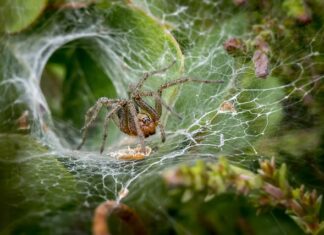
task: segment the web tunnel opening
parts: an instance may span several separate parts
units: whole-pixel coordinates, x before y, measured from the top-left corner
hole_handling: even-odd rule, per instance
[[[73,149],[79,144],[81,135],[80,131],[84,124],[85,115],[87,111],[100,97],[104,96],[110,98],[114,98],[118,95],[115,87],[110,78],[101,66],[95,61],[94,56],[87,49],[87,40],[77,40],[64,45],[56,51],[49,59],[43,71],[40,83],[41,89],[45,97],[51,113],[51,117],[53,124],[53,131],[59,137],[61,144],[65,147]],[[90,149],[98,147],[96,143],[102,139],[102,121],[106,113],[102,110],[93,126],[89,131],[89,135],[84,149]],[[112,122],[110,125],[110,141],[117,139],[118,133]]]

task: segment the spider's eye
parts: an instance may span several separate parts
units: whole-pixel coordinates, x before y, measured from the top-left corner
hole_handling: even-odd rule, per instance
[[[137,116],[140,121],[145,125],[146,125],[152,122],[152,121],[149,115],[141,113],[139,113],[138,116]]]
[[[150,122],[151,120],[148,116],[144,116],[146,117],[143,117],[142,121],[146,124]]]

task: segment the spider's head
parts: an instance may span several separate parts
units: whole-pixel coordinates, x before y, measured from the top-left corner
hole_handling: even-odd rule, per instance
[[[156,130],[157,123],[153,121],[151,117],[147,114],[143,113],[138,113],[137,118],[138,118],[141,129],[145,137],[147,137],[151,135],[155,134]]]

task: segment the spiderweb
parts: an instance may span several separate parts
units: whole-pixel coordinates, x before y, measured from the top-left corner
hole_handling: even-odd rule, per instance
[[[214,161],[221,155],[227,155],[243,164],[254,160],[253,156],[260,156],[256,141],[266,135],[276,135],[289,107],[299,104],[305,100],[324,76],[310,78],[309,71],[318,63],[315,59],[323,55],[315,49],[323,33],[319,32],[309,40],[307,56],[299,52],[272,58],[270,76],[265,80],[256,78],[250,56],[244,55],[237,59],[227,54],[223,46],[224,41],[233,37],[249,39],[247,12],[224,8],[225,3],[221,1],[193,1],[168,3],[164,1],[150,1],[138,0],[127,6],[111,3],[110,7],[101,6],[78,9],[61,9],[50,15],[30,31],[2,38],[1,48],[4,60],[1,65],[2,79],[0,83],[1,96],[0,100],[1,128],[2,132],[15,131],[15,123],[24,111],[28,110],[31,123],[31,134],[37,142],[29,141],[27,137],[7,136],[6,144],[13,142],[27,151],[18,150],[17,159],[10,158],[11,146],[1,161],[5,167],[13,166],[18,175],[9,177],[8,182],[19,179],[19,175],[26,176],[27,186],[20,180],[15,189],[23,200],[11,203],[15,206],[36,205],[28,213],[7,226],[4,231],[18,231],[31,221],[41,219],[38,226],[49,233],[51,228],[55,228],[55,234],[67,233],[78,227],[74,232],[80,234],[88,232],[93,210],[99,203],[109,199],[129,202],[157,221],[167,217],[169,224],[177,223],[168,218],[164,210],[155,207],[163,203],[157,195],[161,185],[157,177],[162,170],[183,163],[191,163],[199,159]],[[223,80],[223,84],[204,84],[190,83],[167,91],[163,96],[167,103],[174,105],[175,110],[183,116],[182,121],[165,111],[162,120],[166,125],[167,141],[161,145],[158,134],[145,141],[153,150],[150,156],[141,161],[120,161],[115,158],[118,151],[137,144],[139,140],[122,135],[112,123],[109,127],[109,136],[104,155],[98,154],[103,127],[102,116],[96,123],[87,141],[87,146],[81,151],[74,150],[81,137],[79,131],[86,111],[101,96],[126,98],[128,85],[137,81],[147,71],[153,71],[169,65],[174,60],[178,61],[171,69],[148,80],[144,89],[156,90],[162,83],[184,76],[213,80]],[[45,67],[56,63],[54,58],[71,51],[79,55],[79,65],[65,62],[76,71],[66,70],[70,77],[69,84],[65,84],[59,102],[52,104],[49,95],[51,89],[41,88],[41,80],[46,78]],[[294,67],[296,78],[282,78],[276,76],[280,70],[290,65]],[[92,78],[81,68],[88,64],[95,75],[99,69],[103,79]],[[66,212],[65,207],[78,203],[77,209]],[[63,102],[67,108],[63,112],[54,109]],[[158,183],[149,189],[145,186],[154,184],[155,179]]]

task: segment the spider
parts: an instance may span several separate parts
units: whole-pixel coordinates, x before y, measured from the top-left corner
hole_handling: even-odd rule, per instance
[[[81,130],[82,134],[82,140],[77,149],[79,150],[84,144],[87,137],[88,130],[97,117],[102,107],[105,107],[109,110],[105,117],[104,124],[104,132],[100,152],[101,154],[104,150],[105,144],[107,139],[108,125],[109,121],[113,119],[121,131],[131,136],[138,136],[140,140],[141,151],[145,154],[145,144],[144,139],[156,133],[156,128],[159,127],[162,142],[165,142],[166,138],[164,127],[160,121],[160,119],[162,112],[162,106],[182,120],[182,116],[175,112],[170,106],[166,104],[162,98],[163,89],[164,90],[170,87],[188,82],[207,83],[221,83],[224,81],[216,80],[203,80],[186,77],[181,78],[162,84],[157,91],[146,91],[141,89],[145,81],[150,77],[156,74],[162,73],[166,71],[175,64],[176,60],[172,63],[163,69],[144,73],[144,76],[140,79],[138,83],[129,87],[129,99],[110,99],[106,97],[100,97],[97,101],[86,113],[84,126]],[[155,100],[154,108],[145,101],[144,101],[143,97],[153,97]]]

